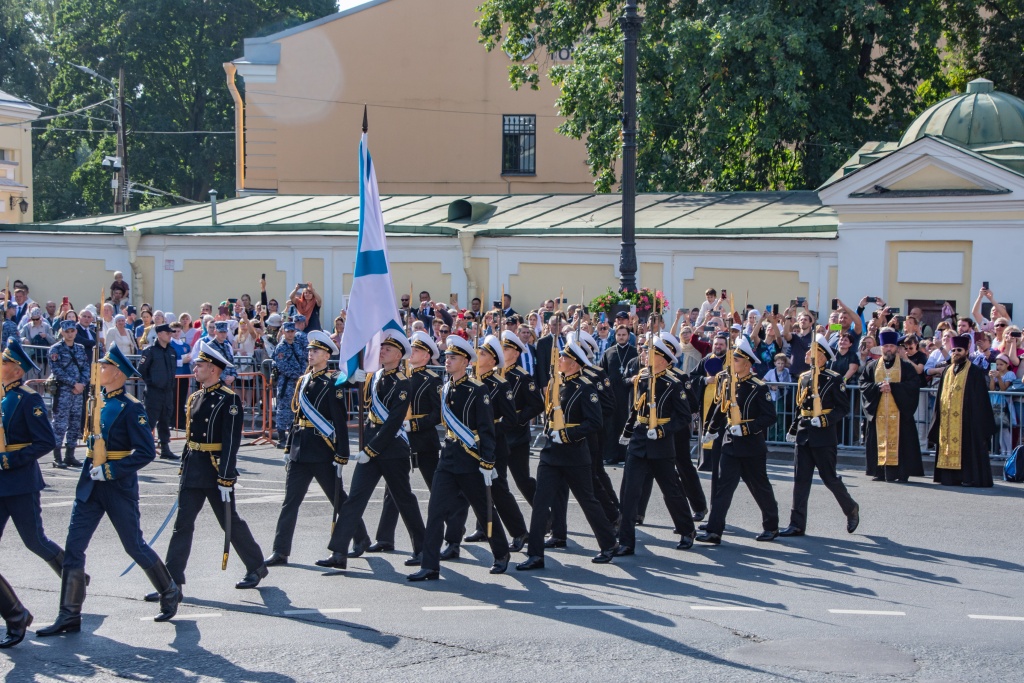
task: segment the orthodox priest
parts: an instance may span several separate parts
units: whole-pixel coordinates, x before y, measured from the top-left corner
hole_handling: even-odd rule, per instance
[[[988,392],[985,371],[969,361],[970,335],[954,336],[950,357],[950,364],[940,377],[936,392],[936,406],[928,440],[937,447],[934,481],[943,485],[973,487],[993,487],[993,481],[988,450],[996,427]]]
[[[913,365],[898,356],[899,335],[893,328],[882,328],[878,334],[883,356],[867,363],[860,376],[860,388],[863,411],[867,420],[866,447],[866,472],[874,481],[907,482],[910,476],[924,476],[921,451],[915,420],[920,391],[919,377]]]

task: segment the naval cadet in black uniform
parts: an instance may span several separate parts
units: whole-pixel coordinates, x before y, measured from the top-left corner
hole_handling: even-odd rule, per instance
[[[593,431],[601,428],[601,408],[600,399],[591,381],[582,375],[581,369],[589,365],[588,355],[574,342],[566,342],[560,356],[558,370],[562,377],[557,406],[552,402],[546,407],[547,421],[547,442],[541,451],[537,475],[538,484],[531,519],[527,560],[517,565],[517,570],[530,570],[544,568],[545,533],[549,516],[560,486],[565,482],[579,504],[598,541],[600,552],[591,561],[595,563],[607,563],[611,561],[617,548],[612,522],[608,520],[593,492],[593,482],[587,436]],[[556,431],[551,427],[555,413],[561,411],[564,428]],[[554,377],[548,389],[553,389]]]
[[[354,536],[365,533],[362,517],[378,483],[383,478],[393,497],[411,537],[414,555],[404,563],[408,566],[419,565],[423,541],[424,526],[417,499],[412,491],[410,478],[411,454],[408,435],[403,428],[410,402],[410,383],[399,365],[410,353],[412,347],[402,331],[388,329],[379,349],[381,366],[368,382],[367,419],[365,426],[365,444],[356,459],[357,465],[351,481],[349,495],[339,511],[339,517],[328,546],[333,554],[316,562],[317,566],[346,569],[349,545]],[[335,460],[339,477],[348,460],[347,456],[336,455]]]
[[[309,333],[307,351],[308,371],[300,376],[292,393],[292,411],[295,415],[292,427],[288,434],[284,454],[286,471],[285,494],[278,520],[273,545],[273,554],[265,560],[268,567],[287,564],[292,548],[292,543],[299,510],[311,483],[315,479],[323,492],[333,504],[340,506],[347,497],[340,478],[336,472],[335,458],[348,459],[350,450],[347,426],[347,413],[344,387],[335,385],[337,373],[329,371],[327,365],[331,356],[339,352],[338,347],[325,332],[317,330]],[[367,538],[364,526],[360,532],[360,540]]]
[[[645,482],[650,476],[656,481],[663,494],[666,506],[681,537],[676,549],[688,549],[692,547],[695,531],[690,509],[682,490],[675,464],[675,433],[681,430],[688,430],[691,413],[684,383],[667,371],[676,359],[664,340],[658,337],[649,337],[647,350],[649,365],[642,370],[634,381],[631,411],[627,420],[623,437],[627,444],[627,457],[624,469],[622,486],[623,500],[623,517],[620,529],[617,556],[634,555],[636,546],[635,523],[637,509]]]
[[[784,537],[804,535],[807,527],[807,508],[814,472],[816,468],[822,481],[833,494],[847,518],[847,531],[853,534],[859,523],[859,505],[854,501],[836,470],[838,437],[837,426],[848,414],[850,401],[843,375],[825,367],[826,361],[835,358],[827,339],[819,333],[804,357],[810,369],[800,375],[797,393],[797,407],[800,415],[795,419],[786,440],[795,443],[795,456],[793,502],[789,526],[778,533]],[[814,376],[816,369],[818,373],[817,385],[820,411],[815,409]]]
[[[149,419],[141,401],[124,390],[128,377],[138,377],[139,373],[115,344],[100,362],[99,382],[104,392],[104,403],[101,413],[101,435],[89,435],[87,457],[78,483],[67,537],[58,617],[54,624],[36,632],[42,637],[80,631],[82,609],[89,577],[85,574],[86,550],[103,516],[108,517],[126,551],[145,573],[159,596],[160,612],[153,620],[160,622],[169,621],[176,613],[181,597],[180,590],[164,564],[143,538],[140,519],[138,471],[152,461],[156,455]]]
[[[740,336],[732,353],[731,372],[723,371],[716,376],[716,399],[709,417],[704,444],[720,437],[722,441],[718,483],[712,494],[711,507],[706,530],[695,538],[698,542],[719,544],[725,527],[725,520],[735,491],[742,478],[762,512],[763,532],[756,537],[757,541],[773,541],[778,535],[778,506],[767,473],[767,448],[764,435],[776,420],[776,412],[769,387],[752,373],[753,364],[757,359],[747,340]],[[734,406],[731,384],[736,381]]]
[[[512,541],[509,547],[513,551],[520,551],[526,544],[528,533],[524,517],[508,485],[508,463],[507,426],[517,420],[514,392],[501,373],[505,366],[505,358],[501,343],[496,335],[488,335],[479,345],[474,376],[488,389],[495,426],[495,438],[494,455],[496,476],[492,478],[491,487],[494,508]],[[486,541],[488,536],[485,530],[485,521],[478,516],[475,532],[463,539],[468,542]],[[468,512],[468,503],[465,508]]]
[[[238,478],[236,465],[243,424],[243,407],[239,396],[221,382],[221,373],[232,364],[207,342],[198,345],[194,374],[201,388],[189,396],[186,405],[186,425],[187,441],[182,456],[179,495],[179,505],[166,555],[166,564],[173,578],[180,588],[185,584],[185,570],[191,550],[196,518],[208,501],[222,529],[226,525],[225,504],[229,507],[231,518],[231,544],[246,567],[246,575],[234,586],[239,589],[254,589],[268,573],[261,550],[247,525],[237,513],[234,486]],[[158,592],[146,595],[147,602],[159,600]]]
[[[462,509],[461,496],[465,497],[476,515],[482,519],[494,519],[493,504],[488,511],[487,489],[495,477],[495,425],[489,392],[484,384],[467,376],[467,367],[477,358],[471,345],[460,337],[453,335],[448,338],[445,356],[445,367],[449,377],[442,389],[442,421],[446,434],[428,503],[428,520],[424,542],[421,570],[406,577],[411,581],[437,580],[439,576],[441,542],[444,523],[453,513]],[[501,524],[494,524],[489,539],[494,561],[490,569],[491,574],[505,573],[510,557],[507,538]]]
[[[521,341],[517,334],[506,329],[502,334],[502,342],[505,359],[505,378],[509,383],[513,392],[517,418],[514,423],[506,426],[506,437],[509,449],[508,470],[522,496],[532,506],[536,488],[536,481],[530,474],[530,451],[531,435],[530,424],[533,419],[543,413],[544,408],[543,397],[534,377],[519,364],[520,356],[528,351],[527,345]]]
[[[433,339],[423,331],[416,331],[410,337],[411,347],[408,365],[410,392],[410,402],[403,428],[409,438],[413,469],[419,470],[429,492],[432,488],[434,475],[439,461],[440,443],[437,427],[441,421],[440,395],[442,382],[441,375],[426,366],[439,361],[439,351]],[[386,552],[395,548],[395,532],[399,516],[399,510],[389,489],[385,487],[382,509],[375,537],[376,542],[368,547],[367,552]],[[456,515],[446,522],[445,540],[448,546],[442,553],[442,559],[446,559],[445,552],[457,558],[465,527],[465,519],[455,519]]]
[[[40,458],[55,450],[55,437],[42,396],[22,383],[25,373],[39,369],[25,351],[16,337],[10,337],[2,355],[2,380],[5,393],[0,407],[6,440],[0,444],[0,536],[9,520],[13,522],[25,546],[45,561],[60,577],[64,556],[61,547],[47,537],[43,527],[40,500],[40,492],[45,486],[38,462]]]

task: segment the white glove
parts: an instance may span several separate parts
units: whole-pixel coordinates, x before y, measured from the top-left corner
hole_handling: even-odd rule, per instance
[[[811,418],[810,422],[811,426],[820,428],[822,425],[821,418],[816,416]]]
[[[91,479],[97,481],[104,481],[105,477],[101,466],[95,466],[90,469],[89,475]]]
[[[656,440],[659,438],[657,430],[652,428],[647,430],[646,435],[648,440]]]
[[[485,486],[489,487],[492,485],[492,481],[498,478],[498,473],[494,468],[488,469],[481,467],[479,469],[484,478]]]
[[[221,497],[222,502],[229,502],[231,499],[232,487],[227,487],[218,485],[218,490],[220,491]]]
[[[344,466],[340,463],[334,462],[337,478],[343,478],[343,470]]]
[[[361,369],[357,369],[349,379],[351,383],[359,384],[363,383],[366,379],[367,373]]]
[[[624,436],[620,436],[618,440],[619,445],[626,446],[630,443],[628,438]]]
[[[796,435],[788,432],[785,439],[787,443],[796,443]]]
[[[360,451],[359,455],[356,458],[356,464],[364,464],[369,463],[371,459],[369,455],[367,455],[365,451]]]
[[[552,442],[556,444],[561,444],[563,443],[561,439],[560,433],[557,431],[552,431],[550,437]]]
[[[705,385],[709,385],[712,381],[716,380],[714,376],[707,376],[703,378],[704,382]]]
[[[411,424],[409,420],[405,420],[402,424],[402,429],[406,432],[410,432],[412,431],[411,426]]]
[[[742,436],[743,434],[742,427],[739,425],[733,425],[728,428],[729,433],[734,436]]]
[[[709,446],[713,444],[716,438],[716,434],[708,433],[704,435],[702,441],[702,446]]]
[[[282,458],[284,464],[286,465],[288,464],[290,459],[290,455],[287,453],[283,453]]]

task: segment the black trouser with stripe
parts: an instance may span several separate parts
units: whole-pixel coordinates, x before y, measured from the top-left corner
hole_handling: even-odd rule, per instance
[[[399,510],[389,488],[385,487],[382,510],[375,536],[376,542],[395,546],[395,532],[399,516]],[[433,480],[439,460],[439,449],[434,448],[413,453],[413,458],[427,487],[428,491],[432,491]],[[465,530],[465,514],[461,520],[457,519],[446,520],[446,528],[443,540],[450,544],[460,544]]]

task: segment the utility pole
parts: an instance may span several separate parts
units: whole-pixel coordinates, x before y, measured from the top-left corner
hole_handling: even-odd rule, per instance
[[[114,213],[122,213],[128,210],[127,164],[126,153],[126,129],[124,111],[125,106],[124,87],[124,69],[122,66],[119,70],[117,97],[117,156],[120,160],[120,169],[115,176],[117,184],[114,200]]]
[[[627,0],[624,14],[619,20],[624,36],[624,110],[622,120],[623,151],[622,180],[622,224],[619,268],[620,272],[620,291],[637,291],[636,279],[637,265],[635,236],[636,160],[636,133],[637,75],[638,64],[637,45],[643,17],[638,14],[636,0]]]

